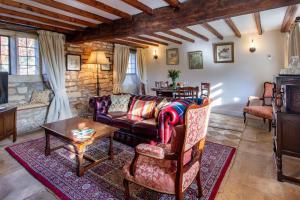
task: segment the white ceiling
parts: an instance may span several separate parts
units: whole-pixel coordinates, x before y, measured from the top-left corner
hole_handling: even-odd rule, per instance
[[[260,12],[261,16],[262,27],[263,31],[279,30],[281,26],[287,7],[284,7],[276,9]],[[250,14],[246,15],[239,16],[235,17],[232,17],[233,22],[235,23],[241,34],[255,33],[257,31],[253,15]],[[112,20],[119,19],[120,17],[114,15],[100,10],[98,9],[79,2],[75,0],[56,0],[56,1],[70,5],[74,7],[79,8],[92,13],[105,17]],[[102,23],[98,21],[80,16],[75,13],[66,12],[62,10],[54,8],[37,3],[30,0],[14,0],[16,1],[62,14],[72,17],[95,23]],[[127,4],[120,0],[96,0],[102,2],[110,6],[130,14],[133,15],[140,13],[141,11]],[[232,31],[223,20],[213,21],[208,23],[213,27],[225,37],[235,35]],[[153,9],[169,5],[163,0],[138,0]],[[216,37],[205,29],[200,25],[196,25],[194,26],[190,26],[191,29],[211,39]],[[0,7],[7,8],[12,10],[21,11],[25,13],[61,21],[61,20],[46,16],[21,9],[16,8],[7,6],[0,4]],[[185,32],[178,29],[172,29],[176,32],[194,39],[199,39]],[[180,41],[184,41],[163,33],[157,32],[160,34]],[[83,25],[73,23],[64,21],[65,23],[73,24],[84,27]],[[300,10],[299,8],[296,16],[300,15]],[[180,0],[181,3],[187,0]],[[146,36],[150,38],[157,39],[149,36]],[[35,21],[29,19],[27,21]]]

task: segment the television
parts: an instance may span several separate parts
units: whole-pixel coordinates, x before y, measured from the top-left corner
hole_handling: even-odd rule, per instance
[[[3,104],[8,103],[8,73],[6,72],[0,72],[0,104]]]

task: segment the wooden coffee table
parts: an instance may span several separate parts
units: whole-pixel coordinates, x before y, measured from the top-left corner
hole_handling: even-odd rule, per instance
[[[45,129],[46,141],[45,154],[46,156],[50,155],[50,152],[62,148],[64,148],[74,153],[75,153],[77,162],[77,176],[83,176],[86,171],[96,165],[100,162],[108,158],[113,160],[113,138],[114,132],[118,130],[118,129],[108,125],[97,122],[91,120],[78,117],[74,117],[76,118],[72,118],[51,123],[46,124],[41,127]],[[86,146],[93,144],[93,142],[99,139],[105,138],[110,137],[110,143],[108,152],[108,156],[105,157],[98,160],[96,160],[89,156],[84,154]],[[78,128],[83,126],[95,129],[95,132],[91,138],[87,139],[78,139],[74,137],[71,131]],[[50,135],[57,138],[66,144],[59,146],[52,149],[50,147]],[[90,164],[83,166],[83,158],[91,162]],[[74,148],[67,147],[71,144]]]

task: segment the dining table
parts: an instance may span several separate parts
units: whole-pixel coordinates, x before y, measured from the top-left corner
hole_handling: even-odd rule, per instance
[[[156,96],[167,97],[173,97],[171,98],[175,97],[175,95],[177,92],[177,88],[169,87],[162,87],[160,88],[151,88],[151,90],[156,92]]]

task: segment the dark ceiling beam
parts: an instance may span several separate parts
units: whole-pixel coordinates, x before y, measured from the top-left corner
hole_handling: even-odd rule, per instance
[[[182,44],[182,42],[168,37],[161,35],[160,35],[156,33],[151,33],[147,34],[147,35],[161,39],[167,41],[172,42],[176,44]]]
[[[109,42],[119,44],[130,46],[136,48],[147,48],[150,46],[145,45],[132,42],[127,41],[120,39],[111,39],[106,41]]]
[[[97,27],[97,24],[86,21],[71,17],[61,14],[43,9],[33,6],[22,3],[9,0],[0,0],[0,3],[4,5],[8,6],[25,10],[47,16],[51,17],[65,21],[83,25],[86,26],[93,27]]]
[[[208,1],[190,0],[180,4],[180,10],[175,10],[169,7],[164,7],[153,10],[154,15],[148,15],[144,13],[141,13],[134,16],[132,21],[127,21],[123,19],[117,20],[114,21],[113,25],[102,24],[98,27],[94,29],[90,29],[81,33],[79,32],[68,36],[67,39],[70,42],[81,42],[106,39],[109,39],[147,34],[157,32],[170,30],[176,28],[180,28],[200,24],[211,21],[218,20],[235,16],[243,15],[265,10],[292,5],[300,3],[300,0],[255,0],[251,1],[247,0],[222,0]]]
[[[173,36],[186,41],[193,43],[196,41],[192,39],[183,35],[177,33],[173,31],[170,30],[168,31],[163,32],[169,35]]]
[[[141,40],[129,37],[125,38],[120,38],[123,40],[124,40],[137,43],[147,45],[154,46],[158,47],[160,45],[155,43],[154,43]]]
[[[127,13],[112,7],[101,2],[94,0],[76,0],[82,3],[90,6],[104,11],[111,14],[127,19],[131,19],[132,17],[131,15]]]
[[[260,14],[261,13],[257,12],[253,14],[257,30],[259,35],[262,35],[263,31],[262,29],[261,20]]]
[[[291,27],[296,16],[297,11],[298,7],[297,5],[292,5],[294,6],[289,6],[286,11],[285,16],[283,20],[281,28],[281,32],[286,32],[290,31]]]
[[[122,0],[122,1],[131,6],[148,14],[152,15],[153,13],[153,9],[140,2],[136,0]]]
[[[202,23],[204,24],[201,24],[203,28],[204,28],[210,32],[214,35],[221,40],[223,40],[224,36],[223,38],[223,34],[222,36],[217,30],[207,23]]]
[[[233,32],[234,33],[236,37],[240,38],[241,36],[241,34],[239,30],[235,24],[232,20],[231,18],[227,18],[225,19],[224,19],[226,23]]]
[[[17,11],[6,9],[8,8],[1,8],[0,6],[0,13],[4,14],[8,14],[13,16],[17,16],[20,17],[34,20],[45,23],[49,24],[53,26],[63,27],[66,28],[76,30],[82,30],[83,28],[79,26],[73,25],[66,23],[55,20],[50,19],[38,16],[25,13]]]
[[[205,41],[209,41],[209,39],[205,36],[187,27],[183,27],[180,29],[192,35],[201,39]]]
[[[6,29],[8,30],[19,31],[32,33],[36,33],[36,28],[29,26],[20,25],[8,22],[7,21],[5,22],[0,21],[0,29]]]
[[[171,6],[171,7],[178,8],[180,6],[180,2],[177,0],[163,0]]]
[[[136,38],[146,41],[155,43],[160,44],[166,46],[168,46],[168,43],[157,40],[150,38],[142,36],[133,36]]]
[[[87,11],[76,8],[66,4],[51,0],[31,0],[33,1],[51,7],[68,12],[72,13],[73,14],[78,15],[91,19],[99,21],[105,23],[110,23],[113,21],[102,16],[98,15],[95,14]]]
[[[39,23],[26,20],[14,18],[13,17],[3,16],[0,15],[0,20],[2,21],[6,21],[14,24],[25,25],[38,28],[39,29],[48,30],[61,33],[71,33],[71,31],[66,29],[56,27]]]

